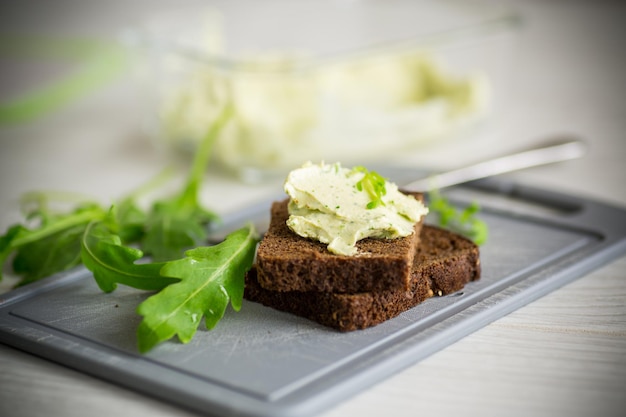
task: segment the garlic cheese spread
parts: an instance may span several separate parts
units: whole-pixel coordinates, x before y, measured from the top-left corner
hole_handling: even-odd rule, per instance
[[[315,164],[308,162],[298,169],[290,171],[283,187],[290,198],[287,225],[295,233],[303,237],[315,239],[328,245],[328,250],[332,253],[351,256],[357,254],[356,242],[367,237],[390,239],[409,236],[413,233],[415,223],[428,213],[428,209],[412,196],[401,193],[395,184],[382,179],[383,183],[377,184],[385,191],[374,197],[370,188],[363,184],[365,177],[370,174],[364,169],[350,169],[342,167],[339,163],[331,164]]]

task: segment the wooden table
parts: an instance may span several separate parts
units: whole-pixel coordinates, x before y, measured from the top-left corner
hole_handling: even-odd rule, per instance
[[[328,411],[325,416],[503,415],[536,416],[620,416],[626,412],[626,256],[621,258],[495,322]],[[507,175],[516,180],[626,207],[626,83],[624,79],[626,31],[622,21],[626,8],[618,2],[519,2],[514,3],[525,19],[517,39],[511,73],[511,85],[493,127],[474,143],[460,145],[457,150],[427,149],[406,157],[403,162],[443,167],[464,163],[468,154],[474,159],[502,152],[555,132],[574,132],[589,141],[589,153],[582,159]],[[57,114],[27,124],[0,128],[0,223],[2,230],[19,219],[16,202],[21,193],[34,189],[62,189],[96,194],[106,201],[148,179],[168,158],[138,134],[137,114],[125,98],[129,87],[124,79],[73,104]],[[192,416],[186,411],[0,344],[0,415],[17,417],[36,416]],[[68,2],[21,2],[22,6],[1,6],[0,20],[4,28],[42,31],[62,31],[73,25],[84,30],[119,30],[151,8],[173,6],[173,2],[105,2],[84,7]],[[221,211],[244,205],[271,192],[275,184],[252,187],[221,178],[207,185],[207,193],[225,193]],[[0,82],[3,92],[42,74],[31,74],[15,69]],[[5,278],[0,287],[5,292],[12,282]]]

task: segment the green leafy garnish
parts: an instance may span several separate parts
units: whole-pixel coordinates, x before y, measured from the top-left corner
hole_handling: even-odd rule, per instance
[[[442,227],[451,230],[464,236],[474,241],[477,245],[481,245],[486,242],[488,235],[488,228],[486,223],[477,217],[477,213],[481,210],[477,202],[473,202],[460,211],[437,191],[429,193],[429,211],[438,217],[438,224]]]
[[[206,224],[218,220],[218,216],[200,205],[198,196],[202,180],[210,155],[210,151],[219,133],[232,114],[232,108],[226,108],[211,127],[202,141],[197,151],[185,186],[180,194],[167,200],[157,201],[154,205],[146,220],[147,230],[142,242],[142,247],[154,260],[167,260],[179,258],[184,249],[199,245],[206,239]]]
[[[0,236],[0,266],[3,266],[6,261],[9,257],[15,250],[13,242],[21,233],[26,230],[22,225],[17,224],[12,226],[11,226],[3,236]],[[0,268],[0,279],[2,279],[2,268]]]
[[[215,213],[202,207],[199,201],[199,193],[212,147],[219,132],[232,114],[232,109],[226,108],[218,117],[197,150],[186,182],[179,193],[168,199],[162,199],[153,203],[148,211],[142,210],[137,202],[138,196],[162,181],[160,176],[106,209],[96,203],[82,199],[71,210],[54,211],[51,203],[66,200],[66,195],[58,193],[30,193],[24,201],[29,207],[25,213],[28,225],[17,224],[12,226],[0,238],[0,265],[4,266],[13,255],[12,272],[21,277],[20,286],[81,264],[91,271],[98,286],[104,292],[114,291],[119,284],[137,289],[158,292],[139,306],[138,311],[144,318],[138,330],[139,349],[143,352],[176,335],[184,344],[193,337],[202,319],[209,330],[221,319],[229,302],[235,310],[239,310],[242,304],[245,272],[251,267],[258,239],[252,226],[243,228],[229,235],[224,242],[215,246],[205,246],[208,225],[220,219]]]
[[[200,205],[198,196],[204,173],[210,157],[210,150],[219,132],[232,113],[231,108],[225,108],[208,132],[196,154],[186,182],[179,195],[155,202],[147,212],[138,207],[137,198],[147,191],[161,184],[165,176],[163,172],[117,203],[113,212],[97,203],[65,193],[53,192],[33,192],[25,195],[22,202],[28,225],[15,224],[0,239],[0,260],[1,266],[13,256],[12,272],[20,277],[19,286],[71,268],[81,263],[81,250],[86,247],[81,240],[89,224],[107,219],[107,228],[116,235],[120,245],[139,244],[142,248],[142,255],[149,255],[157,262],[181,257],[186,249],[202,244],[206,237],[206,228],[212,222],[218,221],[218,216]],[[69,210],[61,211],[52,209],[53,203],[71,203],[74,207]],[[100,227],[93,226],[92,231],[100,230]]]
[[[19,224],[14,225],[8,229],[7,233],[0,238],[0,262],[2,266],[13,254],[12,271],[22,278],[17,286],[24,285],[59,272],[67,270],[80,263],[80,238],[87,224],[92,221],[102,219],[107,212],[95,203],[82,203],[72,210],[66,213],[58,213],[49,207],[50,199],[54,197],[56,193],[31,193],[25,196],[24,202],[28,204],[29,208],[25,215],[29,222],[35,224],[29,227]]]
[[[386,193],[386,179],[376,172],[374,171],[370,171],[366,168],[362,166],[356,166],[351,171],[355,173],[359,172],[364,174],[362,179],[358,181],[355,185],[358,191],[366,191],[372,200],[366,205],[367,209],[372,209],[385,204],[382,198]]]
[[[59,271],[67,270],[79,264],[80,262],[80,250],[79,239],[84,230],[84,224],[68,227],[55,233],[33,242],[24,244],[17,251],[13,261],[13,271],[22,277],[20,285],[25,285],[51,275]]]
[[[84,232],[81,242],[81,258],[83,263],[93,274],[96,282],[102,291],[110,292],[116,289],[118,283],[142,290],[161,290],[170,284],[175,283],[178,279],[160,275],[160,272],[165,263],[134,263],[143,257],[143,252],[138,249],[122,245],[120,237],[112,232],[105,222],[90,223]]]
[[[185,258],[168,262],[161,269],[162,275],[180,278],[180,282],[169,286],[157,294],[150,297],[138,306],[137,312],[144,317],[137,331],[139,351],[146,352],[159,343],[175,336],[183,343],[188,343],[194,335],[203,317],[207,328],[211,330],[223,316],[229,302],[237,312],[242,305],[245,272],[252,266],[257,240],[255,231],[251,226],[232,233],[220,244],[208,247],[200,247],[187,251]]]

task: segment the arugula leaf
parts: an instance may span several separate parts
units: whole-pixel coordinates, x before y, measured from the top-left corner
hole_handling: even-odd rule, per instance
[[[146,263],[140,264],[134,263],[143,257],[143,252],[139,249],[123,246],[120,237],[112,232],[106,222],[95,222],[89,224],[84,232],[81,243],[81,258],[84,265],[92,272],[97,283],[101,290],[105,292],[111,292],[116,289],[117,283],[144,290],[158,290],[178,281],[178,279],[159,275],[164,263]]]
[[[22,286],[59,272],[67,270],[79,264],[81,260],[80,255],[81,248],[80,244],[80,240],[85,228],[85,224],[79,224],[79,225],[68,227],[46,237],[23,245],[16,250],[16,254],[12,264],[13,270],[16,274],[21,276],[21,280],[17,285]]]
[[[120,199],[115,205],[115,211],[116,221],[114,230],[125,244],[141,242],[146,233],[146,225],[148,222],[148,214],[138,206],[137,199],[146,193],[151,191],[156,188],[160,187],[163,183],[172,173],[170,168],[167,168],[160,173],[134,190],[128,195]]]
[[[147,220],[147,216],[145,212],[139,208],[134,200],[129,198],[123,200],[115,206],[116,220],[116,225],[115,230],[125,244],[137,242],[141,240],[145,234],[145,224]]]
[[[137,330],[139,350],[143,353],[148,351],[161,342],[168,340],[176,335],[182,343],[189,343],[204,316],[206,328],[212,329],[223,316],[229,302],[235,311],[240,310],[243,297],[245,272],[252,266],[258,238],[254,229],[251,225],[228,235],[224,241],[217,245],[208,247],[200,247],[187,251],[183,259],[167,262],[161,270],[160,274],[180,278],[180,282],[170,285],[155,295],[148,298],[138,306],[137,313],[144,317]]]
[[[141,242],[142,247],[154,260],[165,261],[179,258],[185,249],[201,245],[205,240],[207,236],[206,226],[209,222],[217,220],[219,216],[198,208],[192,208],[186,209],[180,206],[179,201],[167,202],[156,202],[147,217],[146,222],[147,231]]]
[[[201,245],[206,238],[206,224],[220,219],[216,214],[203,208],[199,202],[199,192],[212,147],[220,131],[230,118],[232,114],[232,107],[226,107],[211,127],[201,142],[196,152],[186,185],[179,195],[166,201],[157,201],[153,206],[146,221],[147,231],[141,243],[145,251],[158,261],[165,261],[179,258],[185,249]]]
[[[22,232],[17,238],[13,240],[12,245],[15,248],[42,239],[78,225],[82,225],[86,226],[90,221],[102,219],[105,215],[106,211],[96,204],[89,204],[79,206],[70,212],[61,214],[53,213],[44,207],[31,211],[28,215],[29,219],[39,218],[40,222],[39,226],[33,229]]]
[[[61,214],[53,212],[48,206],[50,195],[43,193],[33,193],[27,197],[29,202],[35,204],[25,215],[32,221],[38,221],[39,225],[31,229],[18,224],[9,228],[6,234],[0,237],[0,264],[3,265],[11,255],[15,254],[12,265],[13,271],[21,278],[17,285],[20,286],[68,269],[80,263],[80,240],[83,231],[89,222],[103,218],[105,211],[95,204],[91,203],[80,205],[71,212]]]
[[[382,198],[386,193],[386,179],[376,172],[374,171],[370,171],[366,168],[362,166],[357,166],[352,169],[352,172],[359,172],[364,173],[363,178],[356,183],[356,187],[359,192],[365,190],[370,196],[372,200],[366,205],[367,209],[372,209],[381,205],[386,205],[382,199]]]
[[[5,262],[14,251],[13,241],[22,233],[23,233],[27,230],[21,225],[17,224],[12,226],[8,229],[4,235],[0,236],[0,281],[2,278],[2,267]]]
[[[434,191],[429,194],[429,211],[436,215],[440,226],[458,233],[472,240],[478,245],[482,245],[487,241],[488,235],[488,229],[487,224],[476,216],[480,210],[480,206],[475,201],[460,211],[438,192]]]

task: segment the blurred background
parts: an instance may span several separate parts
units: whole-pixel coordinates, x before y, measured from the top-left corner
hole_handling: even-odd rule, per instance
[[[6,13],[22,23],[4,39],[9,59],[29,62],[10,63],[3,95],[19,104],[20,94],[40,86],[40,103],[32,97],[30,104],[4,118],[8,122],[26,122],[57,110],[72,100],[128,74],[134,79],[138,115],[154,144],[172,152],[191,153],[224,109],[232,109],[232,117],[215,145],[215,164],[249,182],[285,172],[307,160],[341,161],[350,165],[397,158],[400,151],[412,150],[427,143],[470,134],[491,115],[496,92],[504,95],[515,35],[520,21],[515,11],[492,2],[380,0],[273,1],[255,2],[238,0],[179,4],[160,7],[117,7],[109,5],[101,11],[81,4],[37,10],[43,16],[59,17],[25,30],[34,20],[23,7]],[[57,90],[50,91],[50,83],[57,82]],[[121,9],[126,11],[121,17],[113,14]],[[74,71],[74,82],[66,79]],[[62,87],[71,92],[63,96]]]
[[[8,216],[18,195],[26,190],[60,186],[109,198],[151,177],[158,168],[173,163],[184,163],[222,110],[232,109],[232,118],[215,145],[211,170],[225,182],[215,187],[240,187],[255,196],[280,182],[285,171],[309,160],[343,161],[344,165],[382,163],[414,166],[426,170],[453,167],[512,149],[554,133],[571,132],[587,138],[592,145],[589,157],[603,166],[619,167],[626,152],[603,154],[602,140],[615,140],[625,130],[624,35],[624,7],[617,2],[591,8],[583,1],[538,2],[367,0],[290,1],[131,1],[89,2],[64,0],[51,2],[29,0],[0,4],[1,33],[0,44],[0,161],[1,211]],[[565,174],[556,179],[543,178],[541,167],[523,175],[563,189],[581,190],[608,200],[599,181],[587,184],[579,165],[562,164]],[[70,184],[58,168],[60,163],[77,174]],[[625,175],[608,169],[596,177]],[[612,138],[597,137],[600,122],[603,134]],[[561,21],[558,33],[552,24]]]
[[[98,147],[97,142],[119,142],[120,163],[124,162],[125,147],[143,148],[145,153],[164,151],[172,156],[190,153],[225,107],[233,107],[233,117],[215,147],[215,167],[246,181],[261,181],[269,174],[281,174],[307,160],[340,160],[347,165],[381,161],[441,168],[446,163],[456,163],[456,155],[479,157],[493,148],[493,142],[512,144],[544,136],[551,131],[575,131],[594,115],[594,100],[615,100],[616,124],[624,112],[620,66],[623,62],[623,30],[617,14],[598,6],[591,16],[581,2],[554,2],[533,15],[533,2],[453,1],[368,0],[291,1],[185,1],[131,2],[28,1],[2,4],[2,75],[0,86],[3,155],[13,154],[3,165],[3,178],[20,173],[15,152],[25,151],[43,138],[16,139],[48,123],[61,123],[71,136],[81,129],[88,129],[67,157]],[[551,38],[550,18],[567,16],[569,32]],[[533,131],[533,125],[542,125],[541,131]],[[545,106],[557,107],[556,111],[546,111]],[[548,115],[555,120],[537,120]]]

